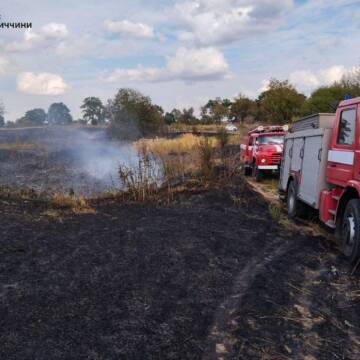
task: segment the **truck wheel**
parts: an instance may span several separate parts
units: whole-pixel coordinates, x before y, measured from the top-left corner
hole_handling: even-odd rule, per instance
[[[252,174],[255,179],[257,182],[261,182],[263,178],[263,171],[257,168],[259,167],[255,164],[253,164],[252,170]]]
[[[287,194],[287,210],[289,217],[294,218],[297,216],[302,216],[304,213],[304,205],[297,197],[297,188],[296,184],[294,180],[292,180],[289,185],[288,187]]]
[[[247,165],[244,165],[244,175],[246,176],[250,176],[251,174],[251,167]]]
[[[341,236],[342,250],[344,254],[349,260],[352,263],[356,261],[360,254],[360,200],[356,199],[352,199],[347,203],[341,224]]]

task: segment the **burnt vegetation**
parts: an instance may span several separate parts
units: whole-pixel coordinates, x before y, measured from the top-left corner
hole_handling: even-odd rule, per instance
[[[192,109],[176,110],[166,113],[149,98],[132,89],[121,89],[105,105],[99,98],[87,97],[81,107],[84,118],[74,121],[67,106],[61,102],[51,105],[47,112],[37,108],[29,111],[13,125],[1,121],[6,115],[4,107],[0,105],[0,124],[8,128],[0,130],[0,320],[0,358],[9,359],[248,359],[360,359],[359,275],[341,255],[336,246],[324,236],[324,231],[297,221],[291,222],[285,217],[280,202],[267,200],[245,181],[240,171],[239,142],[246,125],[261,119],[267,122],[286,123],[309,111],[329,111],[324,105],[349,93],[358,96],[359,84],[355,77],[315,92],[307,99],[288,83],[274,80],[256,101],[242,95],[233,100],[214,99],[203,106],[199,120]],[[230,134],[220,126],[225,118],[239,124],[236,134]]]

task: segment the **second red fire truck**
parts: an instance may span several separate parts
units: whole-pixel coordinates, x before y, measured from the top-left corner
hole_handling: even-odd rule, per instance
[[[241,151],[240,156],[245,168],[245,175],[253,175],[257,181],[261,181],[265,173],[278,173],[280,167],[280,163],[283,150],[283,143],[286,132],[288,130],[286,126],[260,126],[249,132],[245,142],[245,144],[241,144]]]

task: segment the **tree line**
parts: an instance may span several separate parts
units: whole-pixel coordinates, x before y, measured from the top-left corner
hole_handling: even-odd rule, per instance
[[[28,111],[14,123],[6,122],[4,116],[6,110],[0,102],[0,126],[64,125],[74,123],[79,123],[93,125],[101,125],[108,123],[114,135],[131,138],[155,133],[163,130],[165,126],[178,123],[191,125],[206,124],[220,124],[225,121],[236,122],[253,122],[258,121],[271,124],[285,124],[307,115],[320,112],[334,112],[338,103],[346,97],[353,97],[360,96],[360,68],[329,86],[323,86],[317,89],[308,97],[301,93],[287,80],[282,81],[275,79],[270,80],[268,87],[254,100],[241,94],[233,99],[219,98],[211,99],[201,107],[200,115],[196,116],[193,108],[175,109],[166,113],[160,106],[153,103],[151,98],[134,89],[126,88],[121,89],[105,104],[97,97],[86,97],[81,106],[82,118],[74,121],[69,109],[64,103],[52,103],[47,112],[39,107]]]

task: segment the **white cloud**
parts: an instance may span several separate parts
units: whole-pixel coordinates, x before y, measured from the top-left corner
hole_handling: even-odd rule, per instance
[[[17,80],[17,87],[19,91],[29,94],[36,95],[60,95],[65,93],[67,86],[65,82],[62,77],[56,74],[46,73],[41,73],[37,74],[30,72],[23,72],[18,75]]]
[[[8,64],[8,60],[3,57],[0,57],[0,76],[5,74],[6,72],[6,71]]]
[[[263,80],[262,79],[261,86],[258,90],[258,91],[256,92],[261,93],[265,91],[269,90],[270,80]]]
[[[109,82],[127,81],[148,82],[179,80],[183,80],[189,82],[195,81],[218,80],[222,80],[231,77],[228,64],[221,52],[214,48],[210,47],[206,48],[195,49],[179,48],[176,52],[174,56],[168,58],[165,66],[157,68],[146,68],[141,66],[131,69],[117,69],[104,79]]]
[[[286,10],[291,8],[293,4],[293,0],[225,0],[221,1],[215,0],[199,0],[195,1],[187,1],[175,4],[174,17],[184,25],[187,29],[179,32],[178,37],[180,41],[192,41],[203,45],[222,44],[230,43],[238,40],[246,36],[254,35],[256,33],[269,31],[279,24],[283,14]]]
[[[316,87],[319,86],[320,82],[319,78],[316,74],[309,70],[301,70],[297,71],[294,71],[294,72],[290,74],[289,79],[290,83],[294,84],[296,86],[307,89],[311,89]]]
[[[154,37],[154,31],[152,27],[146,24],[142,23],[135,23],[127,20],[117,21],[105,20],[104,25],[107,31],[119,33],[133,37],[144,38],[150,38]]]
[[[48,23],[41,28],[40,32],[36,32],[31,29],[26,29],[24,32],[23,39],[19,41],[14,41],[6,44],[4,48],[6,52],[23,52],[31,50],[38,48],[50,46],[53,42],[59,41],[67,37],[68,33],[67,28],[65,24],[53,23]]]
[[[65,24],[57,23],[49,23],[42,27],[42,33],[43,33],[45,37],[49,38],[62,39],[68,36],[68,32],[67,28]]]
[[[310,91],[320,86],[330,85],[335,82],[339,81],[347,74],[351,73],[355,69],[353,68],[348,69],[342,65],[336,65],[328,68],[322,69],[317,71],[305,70],[300,70],[292,72],[289,76],[289,81],[301,90],[304,91]]]

